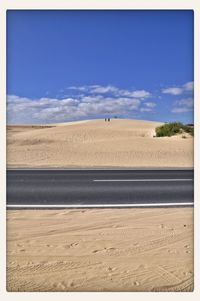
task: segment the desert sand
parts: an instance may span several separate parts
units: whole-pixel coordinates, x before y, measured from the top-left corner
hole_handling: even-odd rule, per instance
[[[120,119],[112,119],[110,123],[103,120],[96,120],[47,125],[16,125],[7,127],[7,161],[8,167],[193,167],[193,138],[189,136],[185,139],[180,136],[155,138],[155,127],[160,126],[162,123],[148,121]]]
[[[7,291],[193,291],[193,208],[147,208],[145,209],[106,209],[68,210],[7,210]],[[183,139],[181,135],[168,138],[154,138],[155,128],[162,123],[134,120],[113,119],[110,123],[100,120],[48,125],[16,125],[7,127],[7,167],[141,167],[193,167],[193,138],[189,137]]]
[[[75,210],[7,210],[7,291],[14,291],[193,291],[193,208],[167,208],[163,209],[155,208],[151,209],[101,209]]]

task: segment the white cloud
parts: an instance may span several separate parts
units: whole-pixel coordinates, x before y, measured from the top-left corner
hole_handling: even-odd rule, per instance
[[[151,102],[148,102],[144,103],[144,105],[150,108],[154,108],[156,105],[156,103]]]
[[[68,87],[68,89],[82,91],[87,91],[87,86],[72,86]]]
[[[121,89],[111,85],[104,86],[98,85],[90,85],[86,86],[72,86],[66,89],[71,90],[70,96],[67,95],[60,97],[51,98],[47,96],[37,99],[31,99],[27,97],[21,97],[14,95],[7,95],[7,115],[8,123],[44,123],[61,122],[89,118],[100,118],[109,115],[132,116],[139,112],[140,112],[139,108],[142,101],[150,96],[150,92],[143,90],[133,90]],[[154,107],[153,103],[148,102],[145,107]],[[64,92],[63,88],[60,92]]]
[[[31,99],[12,95],[7,96],[7,111],[8,123],[45,123],[62,122],[72,120],[77,120],[83,118],[90,118],[103,117],[107,114],[119,115],[124,114],[122,115],[130,114],[139,110],[139,108],[141,101],[135,98],[121,97],[103,97],[102,95],[90,96],[82,96],[78,98],[72,98],[74,97],[63,99],[49,98]]]
[[[179,87],[169,87],[162,90],[162,93],[167,94],[176,95],[180,95],[186,92],[192,92],[194,88],[194,84],[191,80],[191,82],[188,82],[183,85]]]
[[[152,112],[152,108],[140,108],[140,112]]]
[[[128,91],[130,90],[119,90],[118,93],[119,95],[124,96],[130,97],[143,98],[141,99],[149,97],[151,95],[148,91],[142,90]]]
[[[134,90],[120,89],[114,86],[110,85],[105,86],[97,85],[91,85],[87,86],[82,86],[78,87],[74,86],[67,88],[76,91],[81,91],[86,92],[89,94],[107,94],[117,97],[123,96],[121,97],[139,98],[143,99],[151,96],[151,93],[145,90]]]
[[[118,90],[119,89],[113,86],[105,86],[93,85],[95,86],[90,86],[88,87],[88,91],[91,93],[103,94],[108,93],[116,93]]]
[[[193,111],[193,108],[194,102],[193,98],[188,98],[184,99],[181,99],[174,102],[173,106],[174,106],[171,111],[173,113],[181,113]]]
[[[176,101],[175,104],[175,105],[182,106],[193,107],[194,103],[194,102],[193,98],[188,98],[184,99],[181,99]]]
[[[187,82],[187,83],[183,85],[183,88],[187,91],[193,91],[194,89],[194,82]]]
[[[169,88],[164,89],[163,88],[162,93],[167,94],[175,95],[179,95],[183,93],[183,89],[181,88],[175,87],[171,87]]]
[[[184,107],[178,107],[180,108],[176,107],[172,109],[171,112],[174,113],[183,113],[193,111],[191,109]]]
[[[139,91],[135,91],[133,92],[134,96],[134,97],[143,98],[149,97],[152,95],[150,93],[144,90],[137,90]]]
[[[143,112],[141,113],[146,112],[150,112],[148,113],[153,112],[153,109],[156,105],[156,103],[152,102],[146,102],[142,104],[145,106],[140,108],[140,112]]]

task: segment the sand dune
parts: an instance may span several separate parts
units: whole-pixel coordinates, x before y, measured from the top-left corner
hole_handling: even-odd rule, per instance
[[[8,126],[7,131],[7,163],[9,167],[16,167],[20,166],[27,167],[109,167],[181,167],[189,167],[193,166],[193,138],[189,137],[183,140],[181,136],[174,137],[154,138],[155,130],[161,123],[148,121],[119,119],[114,119],[109,122],[102,120],[98,120],[84,121],[60,124],[44,125],[28,125]]]
[[[79,210],[33,210],[7,211],[7,291],[14,291],[193,291],[193,208],[182,208],[178,209],[172,208],[161,209],[155,208],[151,209],[101,209]]]
[[[147,209],[111,209],[69,210],[12,210],[7,212],[7,291],[193,291],[193,208]],[[46,125],[20,125],[7,127],[7,167],[181,167],[193,167],[193,138],[184,139],[180,136],[168,138],[154,138],[155,128],[161,123],[135,120],[120,120],[116,119],[109,123],[102,120]]]

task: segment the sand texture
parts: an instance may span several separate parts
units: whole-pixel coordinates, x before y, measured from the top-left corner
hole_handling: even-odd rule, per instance
[[[193,138],[189,136],[184,140],[181,135],[174,137],[154,138],[155,128],[162,123],[138,120],[116,119],[112,119],[110,123],[103,120],[98,120],[79,122],[74,122],[55,125],[29,125],[7,126],[7,161],[8,167],[193,167]]]
[[[147,209],[108,209],[72,210],[8,210],[7,215],[7,291],[13,291],[193,291],[193,208],[152,208]]]

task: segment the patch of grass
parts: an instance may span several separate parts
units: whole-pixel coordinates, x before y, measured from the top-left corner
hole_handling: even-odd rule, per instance
[[[167,123],[161,126],[156,128],[156,137],[162,137],[167,136],[169,137],[177,134],[184,133],[188,133],[193,136],[194,136],[194,129],[193,127],[188,125],[184,125],[183,123],[177,122],[173,122],[171,123]]]

